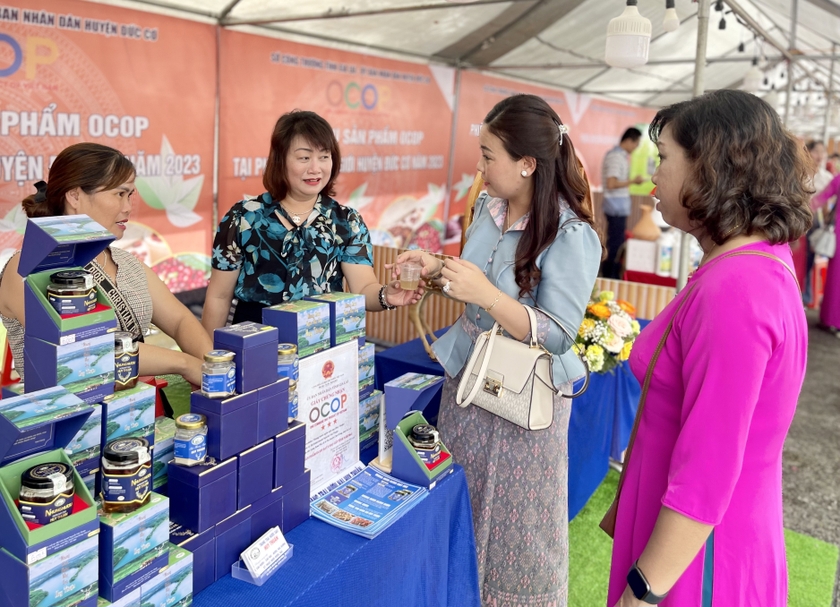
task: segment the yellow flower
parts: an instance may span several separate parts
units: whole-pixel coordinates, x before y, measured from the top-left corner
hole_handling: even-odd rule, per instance
[[[636,320],[632,320],[631,323],[632,328],[634,332],[634,333],[638,334],[640,331],[640,323]]]
[[[585,355],[591,372],[598,372],[603,368],[604,360],[604,351],[601,346],[593,344],[587,347]]]
[[[630,353],[632,348],[633,342],[628,342],[624,344],[624,345],[618,356],[620,361],[624,361],[628,360]]]
[[[611,314],[609,308],[603,303],[596,303],[588,306],[588,311],[595,316],[602,319],[606,319],[610,317]]]
[[[611,291],[602,291],[599,295],[599,301],[603,302],[615,300],[615,293]]]
[[[587,334],[591,333],[595,328],[596,324],[595,321],[589,318],[584,318],[580,327],[579,331],[579,335],[585,338]]]

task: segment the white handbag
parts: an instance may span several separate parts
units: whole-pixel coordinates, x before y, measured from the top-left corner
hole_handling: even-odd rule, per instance
[[[456,403],[463,408],[471,404],[479,407],[527,430],[539,430],[548,428],[552,424],[554,398],[560,391],[554,386],[551,353],[537,342],[537,324],[535,312],[531,307],[525,306],[531,326],[530,345],[503,335],[499,323],[495,323],[492,329],[479,335],[463,373],[456,396]],[[585,359],[581,357],[586,371],[586,378],[583,388],[568,398],[578,397],[588,388],[589,372]],[[557,319],[549,315],[574,343],[575,338]]]

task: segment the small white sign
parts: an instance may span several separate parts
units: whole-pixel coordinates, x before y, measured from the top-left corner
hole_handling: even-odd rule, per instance
[[[275,526],[268,531],[242,553],[241,558],[248,570],[254,578],[260,578],[285,556],[290,548],[279,527]]]

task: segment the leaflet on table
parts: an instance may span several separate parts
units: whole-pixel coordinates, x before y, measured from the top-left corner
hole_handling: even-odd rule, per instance
[[[344,475],[359,462],[359,450],[358,345],[353,341],[307,357],[300,361],[298,389],[299,407],[298,419],[306,425],[306,439],[305,464],[311,471],[311,495]]]
[[[374,468],[368,466],[352,478],[343,483],[323,497],[312,502],[311,509],[312,516],[355,534],[370,538],[377,536],[427,496],[428,492],[425,488],[398,480]]]

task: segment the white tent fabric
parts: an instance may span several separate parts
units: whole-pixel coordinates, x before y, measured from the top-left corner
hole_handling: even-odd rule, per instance
[[[691,97],[697,25],[697,4],[691,0],[676,0],[676,9],[682,23],[676,32],[666,33],[662,27],[666,0],[639,0],[639,11],[653,22],[650,64],[633,70],[609,68],[603,61],[607,23],[622,12],[625,0],[479,0],[466,3],[453,0],[306,0],[110,0],[114,3],[141,9],[170,9],[183,16],[213,20],[225,27],[263,30],[267,34],[309,39],[314,43],[342,45],[369,52],[395,54],[407,59],[483,69],[503,75],[646,106],[658,107]],[[822,137],[828,93],[840,88],[828,80],[835,43],[840,43],[840,4],[835,0],[712,0],[705,82],[706,90],[739,87],[754,57],[767,75],[761,96],[774,89],[780,94],[768,97],[783,112],[788,71],[780,49],[791,49],[792,11],[797,6],[794,85],[788,123],[800,135]],[[832,112],[829,136],[840,131],[840,112]],[[750,18],[752,29],[731,10],[738,8]],[[756,25],[767,39],[755,36]],[[840,65],[833,78],[840,81]],[[718,29],[723,18],[726,29]]]

